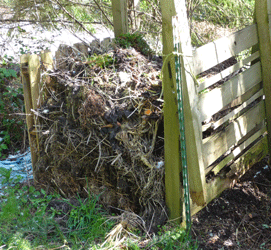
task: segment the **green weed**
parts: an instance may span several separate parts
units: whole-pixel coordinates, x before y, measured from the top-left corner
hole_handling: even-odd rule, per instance
[[[15,70],[6,68],[0,68],[0,125],[0,158],[4,157],[6,152],[12,148],[16,150],[18,144],[21,144],[22,140],[23,132],[25,128],[24,126],[24,122],[20,116],[11,115],[15,113],[20,113],[23,111],[24,105],[22,98],[23,91],[21,87],[16,86],[16,87],[12,85],[12,81],[16,81],[17,77],[17,74]],[[7,60],[3,60],[4,65],[8,65]]]
[[[110,54],[99,55],[95,54],[93,55],[87,59],[87,63],[88,63],[90,67],[94,67],[107,68],[113,65],[115,61],[114,57]]]
[[[154,53],[151,49],[147,42],[144,40],[143,35],[139,33],[135,33],[131,34],[127,33],[129,34],[123,34],[116,38],[116,42],[120,47],[124,48],[128,48],[132,47],[136,49],[136,50],[140,52],[144,55],[148,56],[149,55],[153,55]]]
[[[67,200],[63,199],[57,194],[48,194],[42,189],[38,190],[32,186],[23,186],[10,178],[11,169],[6,171],[0,171],[0,175],[8,182],[12,184],[2,189],[0,200],[0,246],[4,245],[9,249],[50,249],[62,246],[65,249],[82,249],[82,245],[88,249],[92,249],[92,246],[102,242],[105,236],[113,226],[113,222],[106,218],[106,214],[97,203],[99,198],[90,196],[84,200],[78,199],[77,205],[73,205]],[[59,204],[57,203],[66,204],[69,210],[64,212],[60,207],[55,207],[51,204]]]
[[[186,231],[186,230],[182,228],[178,225],[169,225],[162,226],[157,236],[155,236],[151,244],[150,243],[149,249],[157,250],[161,249],[166,250],[181,250],[179,249],[186,250],[194,250],[198,249],[197,243],[193,241],[192,240],[190,236]]]
[[[94,245],[97,240],[105,237],[105,236],[113,226],[112,221],[106,219],[106,214],[102,211],[101,207],[97,203],[99,198],[91,196],[86,199],[82,201],[79,197],[78,200],[80,203],[79,207],[74,207],[70,212],[68,221],[67,225],[70,230],[69,234],[69,238],[73,239],[75,244],[84,243],[88,241],[90,245]]]

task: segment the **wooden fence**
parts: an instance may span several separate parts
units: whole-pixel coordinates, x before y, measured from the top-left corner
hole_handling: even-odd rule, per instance
[[[33,55],[27,54],[20,56],[21,74],[21,79],[23,86],[25,107],[27,127],[28,129],[28,135],[31,152],[31,158],[32,162],[34,179],[36,179],[35,175],[37,171],[35,170],[36,165],[39,155],[39,127],[38,114],[37,116],[38,109],[42,104],[44,97],[41,93],[45,93],[41,84],[40,74],[42,69],[47,70],[53,69],[53,60],[51,52],[47,51],[43,51],[40,55],[32,54]]]
[[[176,84],[174,56],[180,56],[181,62],[182,81],[186,137],[189,180],[192,209],[191,213],[194,214],[201,209],[224,190],[230,187],[255,163],[267,155],[270,140],[270,132],[271,102],[271,74],[270,65],[271,52],[268,17],[268,7],[271,1],[261,0],[256,1],[256,23],[239,31],[198,48],[192,51],[189,33],[188,22],[186,15],[185,1],[162,1],[164,60],[165,65],[163,73],[165,108],[164,113],[165,121],[165,136],[166,200],[172,218],[177,218],[181,216],[183,203],[182,198],[182,186],[180,178],[179,130],[178,126]],[[226,67],[226,60],[234,61],[234,57],[240,59],[223,70],[216,71],[223,66]],[[178,50],[174,53],[174,43]],[[176,6],[168,10],[167,6]]]

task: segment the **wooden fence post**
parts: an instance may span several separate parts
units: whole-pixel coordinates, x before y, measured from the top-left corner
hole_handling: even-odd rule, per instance
[[[204,206],[206,203],[206,182],[204,165],[202,151],[202,127],[200,119],[200,114],[198,106],[198,95],[196,87],[194,72],[191,42],[185,0],[181,0],[176,7],[178,10],[178,14],[173,18],[174,30],[174,35],[179,43],[179,51],[181,58],[181,72],[183,91],[184,118],[185,122],[185,130],[187,154],[187,158],[189,181],[189,186],[191,198],[193,202],[200,206]]]
[[[30,55],[29,54],[25,54],[20,57],[21,75],[21,79],[23,87],[24,95],[25,109],[26,115],[26,119],[28,134],[29,141],[31,152],[31,157],[33,173],[34,180],[36,180],[36,165],[38,158],[37,149],[38,151],[38,146],[37,141],[36,134],[34,131],[34,127],[35,123],[33,113],[31,110],[33,109],[33,105],[31,92],[31,88],[29,72],[29,59]]]
[[[165,161],[165,185],[166,201],[169,211],[169,215],[171,219],[180,218],[182,206],[181,205],[181,195],[180,174],[181,166],[180,168],[179,127],[177,104],[176,82],[175,65],[175,61],[172,52],[174,51],[173,38],[172,17],[176,15],[175,4],[176,0],[161,0],[162,20],[163,55],[163,59],[164,63],[163,68],[163,92],[165,104],[164,107],[164,139]]]
[[[271,16],[270,18],[271,12],[271,0],[255,0],[255,12],[257,27],[259,42],[260,57],[262,69],[263,86],[265,97],[266,120],[267,124],[268,135],[268,141],[269,155],[271,155],[271,47],[270,34]]]
[[[176,16],[175,21],[175,30],[178,32],[177,37],[180,43],[180,53],[186,56],[181,57],[182,69],[182,79],[184,98],[185,126],[186,135],[187,155],[188,168],[190,191],[191,197],[193,202],[200,206],[204,206],[206,201],[205,174],[202,153],[202,133],[198,110],[197,101],[198,97],[193,79],[192,52],[188,23],[186,12],[185,0],[161,0],[163,36],[163,55],[164,59],[163,72],[163,88],[165,104],[164,108],[165,168],[166,201],[170,211],[170,217],[173,218],[180,216],[182,207],[181,203],[180,166],[179,133],[179,126],[177,106],[176,83],[175,63],[173,54],[174,50],[172,17]]]
[[[112,9],[113,17],[114,31],[115,37],[117,37],[122,34],[128,33],[128,23],[127,4],[127,0],[112,0]]]
[[[41,96],[40,79],[40,56],[35,54],[29,56],[28,61],[28,68],[30,84],[33,110],[37,110],[38,107],[40,107],[42,100]],[[34,130],[31,132],[36,134],[37,146],[37,157],[39,157],[39,139],[38,134],[39,126],[38,116],[34,114]]]

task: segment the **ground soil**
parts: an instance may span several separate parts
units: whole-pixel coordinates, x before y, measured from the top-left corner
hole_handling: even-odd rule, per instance
[[[271,168],[268,164],[268,158],[266,158],[254,165],[254,167],[244,175],[238,183],[231,189],[226,190],[217,198],[210,203],[202,210],[193,217],[192,235],[199,245],[199,249],[271,249],[271,214],[270,210],[271,202]]]

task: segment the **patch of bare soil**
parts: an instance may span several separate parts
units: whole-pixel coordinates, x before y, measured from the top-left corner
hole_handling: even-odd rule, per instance
[[[257,164],[241,178],[240,182],[235,185],[232,189],[225,190],[220,197],[215,199],[204,208],[204,209],[194,216],[192,230],[193,237],[199,242],[199,249],[271,249],[271,215],[270,211],[271,201],[271,168],[268,164],[268,159],[266,158]]]

